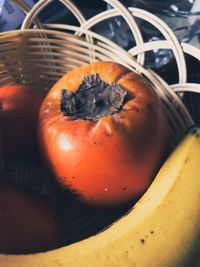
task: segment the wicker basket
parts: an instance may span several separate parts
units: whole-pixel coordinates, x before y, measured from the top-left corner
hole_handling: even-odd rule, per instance
[[[200,61],[200,52],[197,48],[185,43],[180,44],[172,31],[164,22],[154,15],[146,11],[131,7],[127,10],[118,0],[106,0],[113,8],[86,20],[79,9],[71,2],[67,0],[59,0],[75,15],[80,26],[56,24],[41,24],[37,16],[52,0],[39,0],[31,10],[23,1],[12,0],[27,14],[20,30],[1,33],[0,38],[0,85],[6,85],[10,84],[21,83],[29,85],[36,90],[44,90],[47,92],[52,85],[65,73],[69,70],[78,66],[100,60],[104,60],[115,61],[145,76],[151,83],[162,100],[163,105],[167,115],[171,132],[171,142],[173,146],[180,140],[188,128],[194,124],[194,119],[183,102],[185,92],[200,93],[200,85],[196,83],[187,83],[187,67],[185,57],[186,53]],[[67,199],[69,203],[68,208],[64,205],[63,212],[66,216],[66,238],[65,243],[60,245],[66,245],[80,240],[97,233],[119,218],[131,208],[131,206],[127,206],[117,210],[110,210],[104,211],[89,207],[84,207],[78,203],[73,198],[60,194],[42,167],[36,164],[17,164],[6,162],[1,166],[1,179],[13,179],[55,199],[61,203]],[[113,42],[93,31],[90,29],[99,23],[112,17],[121,15],[129,26],[134,38],[136,45],[128,51],[126,51]],[[170,85],[155,72],[145,67],[145,53],[155,49],[171,49],[178,69],[177,83]],[[147,21],[156,27],[164,36],[166,40],[144,43],[141,32],[135,21],[135,17]],[[192,108],[194,114],[199,114],[200,106],[197,101],[189,104]]]

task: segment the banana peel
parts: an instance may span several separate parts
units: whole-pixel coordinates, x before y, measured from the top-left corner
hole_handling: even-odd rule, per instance
[[[192,127],[187,134],[163,165],[149,188],[129,213],[116,222],[109,228],[96,235],[84,240],[65,247],[44,253],[28,255],[0,255],[0,267],[7,267],[92,267],[179,267],[187,267],[200,266],[200,169],[200,128]]]

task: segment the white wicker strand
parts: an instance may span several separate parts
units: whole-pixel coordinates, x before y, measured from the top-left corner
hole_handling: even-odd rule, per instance
[[[200,93],[200,85],[196,83],[182,83],[184,84],[177,83],[179,84],[174,84],[170,86],[176,93],[185,92],[187,92]]]
[[[158,41],[146,42],[141,46],[136,46],[130,49],[129,52],[130,54],[134,56],[141,53],[151,51],[157,49],[171,49],[171,45],[170,41],[164,40],[160,40]]]
[[[185,43],[181,43],[182,47],[184,52],[190,55],[200,61],[200,49],[190,44]]]
[[[48,5],[52,2],[54,1],[52,0],[39,0],[32,8],[25,18],[21,27],[22,30],[25,29],[29,28],[33,22],[34,18]],[[80,11],[71,1],[65,0],[58,0],[61,2],[72,12],[77,19],[80,24],[84,23],[85,19],[81,12]]]

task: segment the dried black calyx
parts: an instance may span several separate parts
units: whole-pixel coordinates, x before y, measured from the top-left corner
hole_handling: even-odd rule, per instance
[[[60,108],[64,115],[65,116],[71,116],[71,119],[75,120],[78,119],[92,120],[96,121],[105,116],[107,116],[118,112],[123,105],[124,99],[127,93],[125,90],[115,83],[113,83],[110,85],[102,80],[100,78],[98,74],[95,74],[84,78],[82,83],[76,93],[72,93],[66,89],[62,89],[62,95]]]

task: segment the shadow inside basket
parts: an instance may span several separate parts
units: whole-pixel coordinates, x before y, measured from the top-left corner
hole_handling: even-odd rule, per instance
[[[79,241],[89,237],[95,235],[109,227],[117,220],[129,212],[134,204],[138,200],[133,200],[132,202],[122,206],[110,207],[102,207],[92,206],[82,203],[78,197],[67,189],[63,189],[39,160],[35,160],[32,162],[2,162],[0,170],[0,179],[15,183],[22,187],[29,192],[37,193],[44,196],[52,202],[59,209],[64,226],[64,234],[62,242],[60,243],[60,247],[68,245]]]

